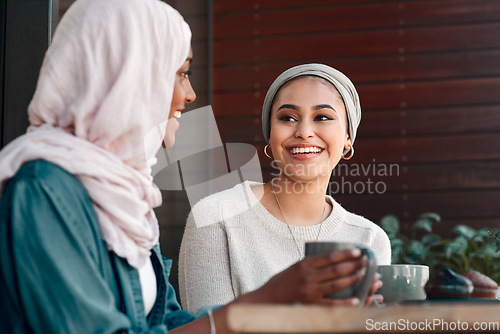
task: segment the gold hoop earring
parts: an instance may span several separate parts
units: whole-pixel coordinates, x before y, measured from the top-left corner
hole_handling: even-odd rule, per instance
[[[267,152],[267,148],[271,147],[270,146],[269,144],[266,144],[264,148],[264,152],[267,157],[271,159],[273,159],[273,156],[269,155]]]
[[[342,155],[342,159],[347,160],[351,159],[353,157],[354,153],[354,149],[352,145],[349,145],[350,149],[350,151],[348,152],[350,152],[349,156],[346,157],[346,155],[345,157],[343,153]]]

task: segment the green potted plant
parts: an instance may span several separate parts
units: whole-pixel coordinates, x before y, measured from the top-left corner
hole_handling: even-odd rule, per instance
[[[410,227],[408,233],[402,233],[400,223],[397,217],[393,215],[384,216],[380,221],[380,225],[387,233],[391,242],[392,252],[392,263],[424,264],[430,267],[431,272],[438,267],[447,267],[459,273],[464,273],[470,270],[476,270],[488,276],[497,282],[500,282],[500,237],[500,229],[483,228],[478,230],[466,225],[458,225],[453,228],[448,238],[443,238],[433,232],[433,225],[441,221],[440,216],[434,213],[423,213]]]

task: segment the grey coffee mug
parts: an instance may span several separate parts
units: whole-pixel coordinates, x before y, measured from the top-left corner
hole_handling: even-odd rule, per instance
[[[327,295],[328,298],[335,299],[345,299],[353,297],[357,297],[360,301],[360,306],[364,305],[375,276],[377,272],[377,265],[374,253],[372,249],[363,247],[353,243],[333,242],[306,242],[305,247],[305,254],[307,257],[330,253],[331,252],[355,248],[359,248],[367,259],[366,272],[362,280],[349,287],[337,292]]]

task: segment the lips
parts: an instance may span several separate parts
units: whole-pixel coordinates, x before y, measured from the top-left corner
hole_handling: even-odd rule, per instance
[[[177,119],[181,118],[182,112],[182,111],[177,110],[173,115],[173,117],[177,118]]]

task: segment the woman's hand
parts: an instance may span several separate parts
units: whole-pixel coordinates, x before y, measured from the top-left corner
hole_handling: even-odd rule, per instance
[[[366,265],[366,260],[359,249],[354,248],[306,258],[271,278],[264,286],[257,290],[247,294],[238,299],[237,302],[270,303],[290,303],[297,302],[305,304],[313,303],[327,305],[355,305],[359,304],[359,299],[355,298],[343,299],[329,299],[324,296],[344,289],[354,284],[363,278],[363,270]],[[370,294],[378,288],[378,283],[374,281]]]
[[[366,299],[365,306],[372,304],[373,300],[374,299],[375,299],[375,303],[382,303],[383,301],[383,296],[380,294],[375,294],[375,292],[381,288],[383,284],[381,280],[380,279],[380,274],[377,273],[374,278],[371,288],[368,294],[368,298]]]

